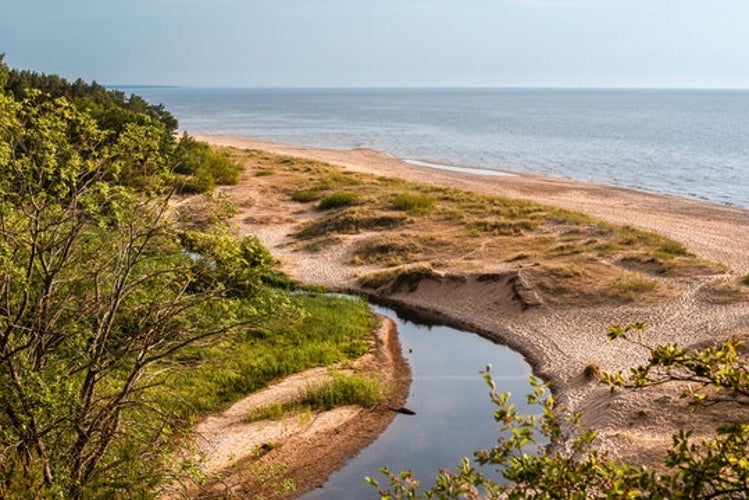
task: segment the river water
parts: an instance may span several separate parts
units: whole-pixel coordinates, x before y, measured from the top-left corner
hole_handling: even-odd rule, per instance
[[[392,471],[411,470],[426,484],[430,484],[440,467],[452,469],[459,464],[462,456],[473,457],[474,451],[491,447],[498,437],[498,425],[492,418],[493,406],[488,396],[489,390],[479,373],[487,364],[491,364],[498,392],[512,392],[520,411],[532,412],[538,409],[525,406],[525,395],[531,391],[528,379],[532,369],[519,354],[504,346],[498,345],[477,335],[444,326],[431,326],[417,322],[412,318],[400,317],[391,309],[373,305],[376,312],[388,316],[396,322],[403,354],[411,367],[412,381],[406,407],[414,411],[415,416],[398,414],[391,424],[373,443],[347,462],[343,468],[336,472],[320,487],[303,496],[304,499],[326,499],[379,498],[377,490],[363,481],[364,476],[372,476],[383,484],[387,484],[387,478],[379,472],[379,467],[387,465]]]

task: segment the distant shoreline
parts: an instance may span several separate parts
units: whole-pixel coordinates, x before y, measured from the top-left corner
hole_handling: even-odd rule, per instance
[[[749,121],[749,92],[743,90],[534,88],[367,88],[302,88],[182,87],[178,89],[143,90],[141,95],[153,102],[162,102],[178,117],[182,130],[224,135],[260,137],[270,141],[335,149],[372,148],[401,158],[472,167],[524,172],[629,188],[748,208],[749,199],[742,185],[749,174],[749,146],[743,141]]]

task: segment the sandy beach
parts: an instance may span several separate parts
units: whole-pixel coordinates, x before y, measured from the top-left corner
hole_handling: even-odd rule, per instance
[[[443,170],[408,163],[373,150],[331,150],[293,146],[246,138],[196,135],[197,139],[217,145],[258,150],[327,162],[352,171],[399,178],[437,186],[449,186],[479,193],[525,199],[580,212],[608,221],[660,233],[677,241],[699,257],[725,265],[725,272],[671,279],[670,284],[680,292],[658,304],[579,304],[561,306],[546,302],[531,308],[518,307],[507,281],[479,279],[477,273],[496,271],[489,262],[474,263],[471,273],[448,272],[426,278],[408,288],[393,291],[380,298],[437,318],[444,322],[466,328],[521,352],[533,367],[535,373],[550,382],[562,406],[583,413],[584,422],[600,432],[599,447],[617,458],[652,465],[662,455],[676,429],[687,425],[702,431],[727,418],[737,417],[735,409],[715,407],[695,415],[686,410],[677,387],[661,386],[639,391],[618,391],[614,393],[583,375],[586,366],[595,365],[604,370],[619,370],[645,361],[647,353],[623,342],[613,343],[605,339],[608,325],[645,320],[650,326],[647,332],[648,343],[671,342],[686,346],[702,344],[749,333],[749,301],[746,293],[731,301],[719,301],[709,292],[716,284],[736,282],[749,272],[749,210],[561,179],[515,173],[499,176]],[[315,216],[280,198],[259,178],[246,174],[240,184],[225,189],[239,208],[236,220],[244,234],[257,235],[281,262],[283,270],[300,281],[340,290],[363,291],[357,281],[358,271],[350,263],[352,239],[321,252],[308,253],[291,250],[288,237],[301,222]]]

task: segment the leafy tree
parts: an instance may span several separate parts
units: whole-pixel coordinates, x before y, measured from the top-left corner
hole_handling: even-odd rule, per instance
[[[239,242],[237,251],[222,253],[213,271],[222,273],[214,279],[204,279],[207,270],[184,252],[179,231],[169,215],[169,191],[154,185],[168,170],[158,145],[158,129],[129,123],[115,141],[109,141],[112,131],[102,130],[95,119],[62,97],[52,98],[32,89],[21,102],[0,93],[0,450],[0,496],[22,496],[32,490],[42,496],[88,497],[127,487],[132,495],[159,482],[159,445],[169,440],[169,427],[153,392],[175,366],[175,353],[236,329],[256,326],[261,308],[274,309],[272,300],[241,302],[231,296],[229,283],[238,283],[248,289],[269,266],[269,260],[254,241]],[[263,292],[256,286],[253,291],[258,298]]]
[[[716,429],[715,436],[696,441],[690,431],[681,430],[675,437],[662,473],[612,460],[595,448],[596,433],[580,425],[580,416],[554,408],[554,398],[533,378],[534,391],[528,401],[541,405],[541,417],[519,415],[507,395],[494,392],[494,383],[487,368],[483,375],[491,388],[491,397],[496,407],[494,417],[501,427],[498,444],[489,449],[476,452],[477,464],[498,467],[504,480],[499,482],[473,467],[467,458],[454,472],[442,470],[429,490],[419,491],[420,483],[409,471],[394,474],[384,467],[383,472],[389,479],[389,487],[380,489],[382,498],[518,498],[560,499],[577,498],[745,498],[749,493],[749,428],[747,423],[725,424]],[[748,405],[749,373],[746,355],[739,340],[733,339],[703,349],[686,349],[670,344],[652,347],[643,342],[644,322],[614,327],[609,330],[609,338],[627,340],[647,348],[652,353],[647,364],[632,368],[626,377],[623,373],[603,374],[602,379],[613,387],[636,389],[652,385],[684,381],[694,383],[686,392],[692,404],[698,406],[724,401],[743,406]],[[549,440],[550,446],[539,446],[539,435]],[[381,488],[375,479],[367,478],[368,483]]]
[[[4,90],[6,86],[9,74],[9,70],[7,66],[4,62],[5,53],[0,53],[0,90]]]
[[[72,102],[81,110],[89,113],[96,118],[102,128],[113,130],[120,130],[126,123],[141,120],[145,117],[162,124],[169,138],[178,129],[178,122],[161,104],[153,105],[136,95],[126,96],[124,92],[107,88],[94,81],[89,84],[80,78],[71,83],[61,76],[14,69],[8,70],[7,66],[3,66],[0,58],[0,66],[4,67],[6,79],[0,79],[1,88],[9,92],[17,99],[22,99],[30,89],[35,89],[54,98],[63,97]]]
[[[226,156],[216,152],[207,144],[197,141],[185,133],[176,146],[172,159],[173,171],[184,176],[184,182],[179,191],[186,193],[198,193],[208,191],[218,184],[229,185],[237,183],[242,169],[241,165],[233,161]]]

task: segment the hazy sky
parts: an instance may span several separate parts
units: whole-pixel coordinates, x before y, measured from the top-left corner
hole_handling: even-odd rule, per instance
[[[107,84],[161,84],[245,86],[572,86],[749,87],[749,0],[2,0],[0,7],[0,47],[9,66],[95,80]]]

